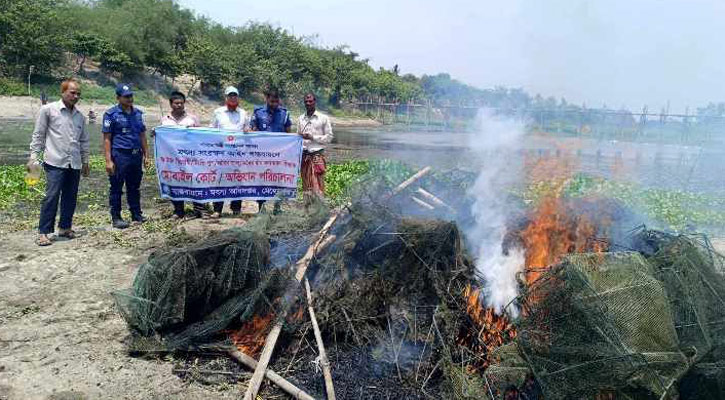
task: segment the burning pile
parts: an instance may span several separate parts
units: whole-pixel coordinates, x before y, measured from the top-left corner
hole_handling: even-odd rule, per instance
[[[320,231],[328,212],[313,205],[314,212],[284,206],[282,214],[262,214],[243,227],[205,240],[188,250],[153,255],[141,269],[131,291],[115,294],[135,337],[133,350],[193,350],[222,342],[262,361],[270,337],[281,338],[271,369],[288,370],[299,358],[327,368],[326,359],[310,346],[300,350],[308,332],[315,332],[318,343],[334,344],[334,362],[327,383],[334,382],[338,398],[358,398],[362,387],[367,397],[515,398],[525,393],[528,398],[562,399],[643,394],[660,397],[671,394],[689,366],[707,359],[723,335],[725,286],[721,277],[722,260],[703,241],[643,231],[632,237],[630,252],[611,252],[616,245],[606,241],[616,216],[610,204],[581,200],[546,199],[507,235],[503,250],[518,248],[524,252],[525,268],[519,279],[521,294],[510,306],[523,311],[517,318],[487,308],[476,266],[467,253],[460,229],[470,217],[468,199],[459,195],[461,181],[428,174],[424,170],[398,187],[376,176],[362,184],[352,203]],[[298,368],[290,379],[320,399],[324,386],[312,368]],[[300,270],[309,282],[314,303],[302,293]],[[304,311],[314,309],[315,323]]]

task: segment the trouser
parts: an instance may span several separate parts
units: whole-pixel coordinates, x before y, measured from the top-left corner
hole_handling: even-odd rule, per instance
[[[230,207],[233,212],[240,212],[242,207],[242,201],[240,200],[230,201]],[[224,202],[214,202],[213,205],[214,212],[216,212],[221,213],[224,205]]]
[[[241,212],[242,205],[242,201],[241,200],[237,200],[235,201],[231,201],[230,203],[230,207],[233,212]],[[213,205],[214,212],[216,212],[221,213],[223,208],[224,202],[214,202]],[[260,210],[265,202],[264,200],[258,200],[257,202]]]
[[[174,208],[174,212],[177,216],[182,217],[185,215],[184,206],[184,201],[172,201],[173,206]],[[207,206],[203,203],[193,202],[193,207],[195,214],[199,215],[207,210]]]
[[[131,150],[121,149],[112,149],[112,160],[115,165],[115,173],[109,177],[110,186],[109,199],[110,212],[113,219],[119,219],[121,216],[121,200],[124,184],[126,189],[128,207],[134,220],[140,219],[142,215],[140,201],[140,186],[143,175],[143,168],[142,153],[140,149]]]
[[[46,176],[46,190],[45,197],[42,203],[39,224],[39,234],[49,234],[54,232],[55,221],[59,203],[60,201],[60,218],[58,226],[61,230],[66,230],[72,228],[72,221],[77,202],[77,195],[80,178],[80,170],[70,168],[59,168],[48,164],[44,164]]]

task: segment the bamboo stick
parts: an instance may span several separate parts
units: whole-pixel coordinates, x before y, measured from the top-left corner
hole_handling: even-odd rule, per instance
[[[396,195],[420,179],[431,171],[431,166],[427,166],[422,169],[402,183],[394,189],[392,195]]]
[[[327,396],[327,400],[335,400],[335,393],[332,378],[330,364],[324,345],[313,307],[311,290],[308,279],[305,278],[305,285],[308,304],[308,309],[313,326],[313,330],[317,344],[323,372]]]
[[[265,344],[259,361],[244,396],[244,400],[254,400],[256,397],[264,377],[277,341],[282,328],[282,324],[289,310],[284,310],[265,340]],[[305,255],[296,263],[297,269],[295,277],[298,282],[301,283],[308,267],[317,252],[319,251],[323,244],[329,244],[330,242],[326,237],[338,217],[346,212],[348,208],[344,208],[341,212],[333,214],[319,232],[317,239],[308,249]],[[427,166],[416,173],[393,190],[393,196],[401,192],[431,171],[431,167]]]
[[[445,207],[446,208],[452,211],[455,211],[452,207],[436,196],[422,188],[418,188],[417,193],[421,195],[425,200],[427,200],[437,206]]]
[[[417,204],[423,208],[429,210],[433,210],[436,208],[435,207],[421,200],[414,196],[411,196],[411,199]]]
[[[282,328],[283,322],[288,310],[284,310],[265,340],[265,344],[258,363],[244,397],[245,400],[254,400],[257,395],[280,333]],[[340,213],[336,213],[331,216],[327,222],[319,232],[317,240],[309,247],[305,255],[296,263],[297,269],[295,277],[298,282],[301,282],[308,267],[321,245],[325,243],[327,234],[338,217]]]
[[[301,400],[314,400],[314,398],[279,375],[270,369],[265,372],[265,377],[294,398]],[[258,362],[249,356],[236,349],[229,349],[227,352],[229,356],[250,369],[254,369],[258,366]]]

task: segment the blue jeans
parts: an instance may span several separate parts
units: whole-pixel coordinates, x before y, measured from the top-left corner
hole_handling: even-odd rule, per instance
[[[77,202],[77,195],[80,176],[80,170],[76,170],[71,168],[59,168],[48,164],[44,164],[44,168],[46,175],[46,193],[42,204],[39,223],[39,234],[49,234],[54,232],[55,221],[59,203],[60,201],[60,218],[58,226],[61,230],[66,230],[72,228],[72,221]]]
[[[121,201],[124,183],[126,188],[128,207],[134,220],[138,219],[142,216],[140,201],[140,187],[143,175],[143,165],[141,150],[112,149],[111,159],[115,165],[115,173],[109,177],[110,186],[109,199],[110,212],[113,219],[120,219],[121,215]]]

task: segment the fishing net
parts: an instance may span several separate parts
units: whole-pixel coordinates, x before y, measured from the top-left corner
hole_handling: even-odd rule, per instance
[[[505,385],[520,385],[524,375],[522,359],[534,375],[547,399],[593,398],[607,394],[621,398],[644,399],[676,398],[681,378],[689,371],[690,382],[706,379],[717,389],[722,375],[717,363],[700,362],[722,346],[725,317],[725,281],[722,274],[723,260],[702,237],[668,235],[657,231],[643,230],[634,235],[631,246],[639,252],[619,252],[570,255],[531,285],[519,299],[522,315],[516,322],[518,356],[506,355],[486,374],[493,388],[500,393]]]
[[[411,388],[411,397],[470,398],[580,399],[608,395],[624,399],[672,398],[678,391],[684,399],[723,391],[722,352],[725,329],[725,285],[722,274],[725,264],[704,237],[671,235],[643,229],[635,233],[625,251],[569,255],[525,289],[515,303],[522,312],[513,325],[506,317],[489,314],[475,288],[479,281],[461,232],[471,223],[470,200],[460,194],[472,177],[452,173],[427,176],[401,191],[397,188],[400,181],[380,176],[367,176],[348,193],[352,201],[343,207],[325,242],[325,247],[316,254],[306,272],[314,294],[314,306],[325,343],[334,342],[336,351],[369,354],[373,361],[357,366],[360,380],[369,375],[373,385],[380,370],[394,371],[396,381]],[[295,278],[295,264],[317,239],[320,228],[331,214],[323,203],[304,204],[284,204],[261,213],[241,227],[218,233],[188,246],[156,252],[139,269],[131,288],[113,295],[132,332],[131,351],[176,351],[231,340],[230,333],[264,315],[285,323],[280,348],[311,329],[309,319],[303,318],[304,294]]]

